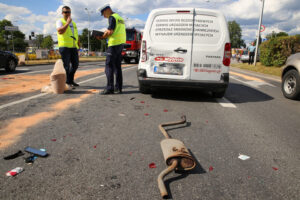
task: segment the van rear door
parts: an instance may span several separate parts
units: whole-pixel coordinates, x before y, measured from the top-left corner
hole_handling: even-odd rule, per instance
[[[149,58],[150,66],[150,73],[146,74],[150,77],[157,78],[182,79],[190,79],[190,66],[191,62],[193,22],[193,15],[194,9],[189,8],[190,9],[166,9],[156,12],[152,17],[152,23],[149,30],[149,40],[147,40],[147,49]]]
[[[226,22],[224,16],[220,12],[216,11],[205,10],[199,9],[195,9],[194,32],[193,31],[192,55],[191,76],[191,80],[195,80],[220,81],[222,73],[228,73],[229,69],[223,65],[224,50],[226,42],[229,42],[228,30]]]

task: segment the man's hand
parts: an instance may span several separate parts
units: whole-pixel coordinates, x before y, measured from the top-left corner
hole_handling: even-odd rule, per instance
[[[72,21],[72,18],[69,16],[66,23],[69,25]]]

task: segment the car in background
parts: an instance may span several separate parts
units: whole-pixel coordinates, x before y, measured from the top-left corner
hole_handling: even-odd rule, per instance
[[[300,53],[295,53],[297,54],[294,54],[289,57],[288,58],[282,70],[282,76],[281,74],[282,82],[282,90],[283,94],[286,98],[295,100],[296,99],[300,99]]]
[[[248,50],[244,50],[242,55],[241,56],[240,61],[244,63],[247,63],[249,60]],[[260,59],[260,54],[258,51],[258,56],[256,60],[259,61]]]
[[[10,52],[4,51],[0,51],[0,68],[6,68],[4,69],[8,72],[14,72],[18,64],[19,59],[18,58],[17,56]]]

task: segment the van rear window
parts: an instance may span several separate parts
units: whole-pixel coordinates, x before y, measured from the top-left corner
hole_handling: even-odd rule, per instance
[[[193,15],[191,14],[169,14],[167,15],[162,15],[156,16],[151,27],[150,32],[151,40],[155,42],[170,43],[176,42],[177,43],[190,43],[192,38],[193,26]]]

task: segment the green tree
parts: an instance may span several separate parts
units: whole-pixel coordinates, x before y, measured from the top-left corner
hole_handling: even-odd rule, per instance
[[[230,35],[231,44],[232,48],[235,48],[246,47],[244,40],[242,38],[242,31],[239,24],[235,21],[229,21],[228,23],[228,27]]]
[[[41,46],[42,48],[51,49],[53,48],[54,41],[53,40],[51,36],[52,35],[47,35],[49,36],[44,37],[42,41]]]
[[[18,51],[25,51],[25,49],[28,45],[25,41],[25,34],[20,31],[7,31],[5,30],[5,26],[13,26],[13,25],[9,20],[3,19],[4,20],[0,21],[0,49],[5,50],[12,50],[13,48],[13,44],[14,43],[15,50]],[[14,42],[12,44],[12,39],[11,35],[13,35],[13,41]]]
[[[101,52],[105,51],[106,47],[106,41],[104,40],[97,40],[97,39],[90,36],[90,50],[93,51],[103,51]],[[89,49],[88,48],[88,29],[86,28],[84,29],[83,30],[81,35],[79,35],[79,36],[82,47],[83,48]]]
[[[37,34],[36,37],[36,44],[38,48],[40,48],[44,39],[44,35],[42,34]]]
[[[281,37],[285,36],[289,36],[288,33],[284,32],[282,32],[276,33],[275,31],[271,31],[273,32],[269,34],[265,37],[269,40],[272,38]]]

